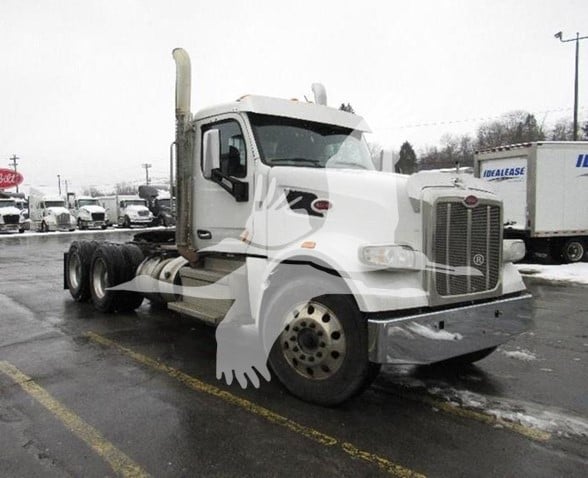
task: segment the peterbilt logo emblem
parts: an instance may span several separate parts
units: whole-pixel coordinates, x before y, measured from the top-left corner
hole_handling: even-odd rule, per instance
[[[480,254],[475,254],[472,259],[475,266],[481,266],[484,264],[485,260],[485,259],[484,255]]]

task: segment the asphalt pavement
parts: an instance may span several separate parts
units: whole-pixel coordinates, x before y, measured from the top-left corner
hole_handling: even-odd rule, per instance
[[[436,367],[386,367],[372,387],[360,396],[335,409],[314,406],[290,396],[275,379],[257,389],[224,384],[215,378],[216,347],[214,329],[145,302],[135,313],[107,315],[95,311],[91,305],[75,303],[63,288],[63,254],[78,234],[25,235],[0,236],[0,477],[127,476],[187,477],[192,476],[401,476],[546,476],[584,477],[588,468],[588,328],[588,287],[568,284],[527,283],[534,296],[535,329],[500,348],[478,364],[458,372]],[[129,231],[85,232],[82,239],[125,241],[132,237]]]

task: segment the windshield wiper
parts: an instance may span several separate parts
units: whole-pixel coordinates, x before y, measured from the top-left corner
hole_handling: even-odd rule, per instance
[[[334,161],[330,163],[327,163],[327,167],[330,166],[334,166],[338,165],[349,166],[357,167],[361,169],[368,169],[367,167],[359,163],[353,162],[338,161]]]
[[[319,160],[306,158],[296,157],[292,158],[274,158],[269,161],[270,164],[275,163],[277,164],[290,162],[293,163],[300,163],[311,164],[315,166],[316,167],[322,167]]]

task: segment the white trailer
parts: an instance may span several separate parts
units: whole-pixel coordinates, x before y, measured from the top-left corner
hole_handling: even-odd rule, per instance
[[[137,196],[131,195],[116,195],[114,196],[104,196],[96,198],[101,206],[105,209],[106,216],[109,224],[129,228],[133,226],[148,226],[152,225],[154,219],[153,215],[147,206],[147,201]]]
[[[491,184],[496,192],[504,200],[504,219],[505,237],[523,239],[529,253],[550,253],[555,260],[566,262],[577,262],[585,258],[588,243],[588,142],[533,142],[499,147],[475,152],[475,176]]]

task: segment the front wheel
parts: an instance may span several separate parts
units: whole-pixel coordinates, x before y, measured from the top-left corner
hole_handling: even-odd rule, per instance
[[[300,302],[288,302],[287,295],[276,298],[268,304],[266,319],[283,324],[283,330],[274,343],[269,356],[270,367],[281,382],[292,394],[306,401],[328,406],[337,405],[359,393],[371,383],[378,373],[380,365],[368,362],[367,324],[351,295],[324,295]],[[311,279],[305,285],[304,289],[318,291],[323,289],[324,283],[313,284]]]

